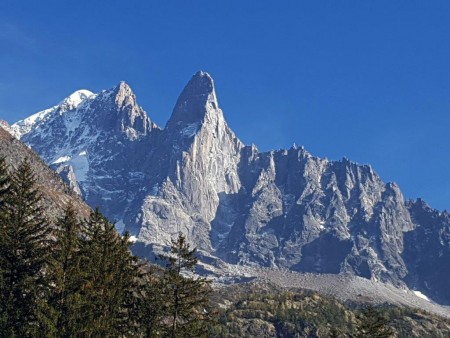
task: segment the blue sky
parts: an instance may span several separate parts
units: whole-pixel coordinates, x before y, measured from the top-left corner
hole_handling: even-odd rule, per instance
[[[128,82],[151,118],[163,127],[183,86],[198,69],[208,71],[214,77],[219,101],[229,125],[246,144],[254,143],[262,150],[285,148],[295,143],[304,146],[314,155],[336,160],[345,156],[356,162],[371,164],[384,180],[397,182],[407,198],[423,197],[433,207],[450,210],[450,1],[362,1],[114,1],[44,1],[3,0],[0,12],[0,118],[12,122],[55,104],[76,89],[86,88],[95,91],[112,87],[121,80]]]

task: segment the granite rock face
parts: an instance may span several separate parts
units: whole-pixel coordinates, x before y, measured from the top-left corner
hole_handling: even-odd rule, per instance
[[[301,147],[260,153],[255,145],[245,146],[227,125],[218,103],[213,80],[208,73],[197,72],[183,90],[165,127],[157,127],[138,104],[129,86],[123,82],[110,90],[95,94],[85,91],[73,93],[70,105],[59,105],[34,115],[32,121],[21,121],[11,126],[16,136],[29,145],[66,178],[73,188],[93,207],[99,206],[108,217],[117,223],[118,231],[127,230],[150,249],[165,248],[179,231],[185,233],[192,244],[198,247],[204,256],[222,260],[231,264],[262,266],[312,272],[335,273],[343,272],[392,283],[400,287],[410,285],[440,301],[450,303],[450,296],[441,283],[428,282],[430,274],[424,267],[439,256],[443,263],[449,261],[449,216],[432,209],[418,206],[417,202],[406,202],[398,186],[393,183],[383,183],[370,166],[356,164],[346,159],[331,161],[314,157]],[[434,271],[433,281],[449,275]]]

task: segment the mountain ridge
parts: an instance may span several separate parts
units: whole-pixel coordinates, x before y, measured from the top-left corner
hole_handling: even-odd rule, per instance
[[[261,152],[254,146],[245,146],[228,126],[219,105],[212,77],[206,72],[197,72],[184,88],[164,129],[155,125],[139,105],[130,87],[123,82],[112,89],[87,98],[74,109],[61,115],[53,113],[53,118],[40,121],[38,126],[19,137],[43,157],[45,161],[61,172],[73,173],[71,182],[91,206],[100,206],[106,215],[117,223],[119,231],[127,230],[142,243],[151,245],[153,250],[163,250],[180,230],[185,233],[191,242],[207,255],[235,264],[328,273],[349,273],[398,285],[414,287],[442,302],[450,303],[450,294],[438,280],[450,280],[450,272],[442,265],[450,256],[450,220],[443,216],[433,227],[430,220],[437,217],[422,205],[406,202],[396,183],[384,183],[370,166],[353,163],[347,159],[332,161],[312,156],[303,147]],[[427,275],[418,266],[426,266],[433,257],[444,257],[438,266],[443,272]],[[418,246],[413,243],[422,240],[413,235],[420,232],[431,239]],[[426,288],[433,283],[432,291]]]

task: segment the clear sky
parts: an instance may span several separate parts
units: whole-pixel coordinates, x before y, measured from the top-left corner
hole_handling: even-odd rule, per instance
[[[0,117],[11,123],[55,104],[75,90],[84,88],[95,92],[112,87],[122,80],[128,82],[152,120],[164,127],[180,91],[196,70],[206,70],[214,77],[219,101],[229,125],[246,144],[254,143],[262,150],[290,147],[294,143],[305,146],[313,155],[335,159],[346,157],[360,163],[369,163],[385,181],[396,181],[407,198],[423,197],[432,207],[450,209],[450,1],[378,0],[330,1],[204,1],[196,0],[169,1],[98,1],[2,0],[0,8]]]

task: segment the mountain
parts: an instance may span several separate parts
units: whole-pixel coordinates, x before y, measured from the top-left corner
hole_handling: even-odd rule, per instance
[[[313,156],[302,147],[260,153],[255,145],[245,146],[228,126],[218,103],[213,79],[206,72],[198,72],[189,81],[176,102],[172,115],[164,128],[158,127],[138,104],[130,87],[124,81],[111,89],[95,94],[85,91],[76,92],[57,105],[10,126],[14,135],[30,146],[70,184],[92,207],[99,206],[106,215],[115,222],[119,231],[126,230],[137,238],[136,250],[146,255],[165,248],[179,231],[185,233],[192,244],[197,246],[204,262],[257,266],[323,273],[348,273],[393,284],[401,288],[410,286],[442,303],[450,304],[450,273],[448,265],[450,258],[450,228],[449,213],[433,210],[421,201],[406,201],[396,183],[384,183],[369,165],[358,165],[346,159],[331,161]]]
[[[66,182],[92,206],[100,206],[103,212],[113,220],[118,220],[123,213],[123,207],[134,193],[138,191],[143,178],[142,173],[132,171],[133,166],[130,162],[135,152],[134,143],[138,143],[156,127],[148,118],[146,114],[136,103],[134,95],[128,85],[122,82],[115,88],[95,95],[85,90],[75,92],[56,106],[37,113],[11,126],[13,134],[32,147],[52,168],[61,173]]]

